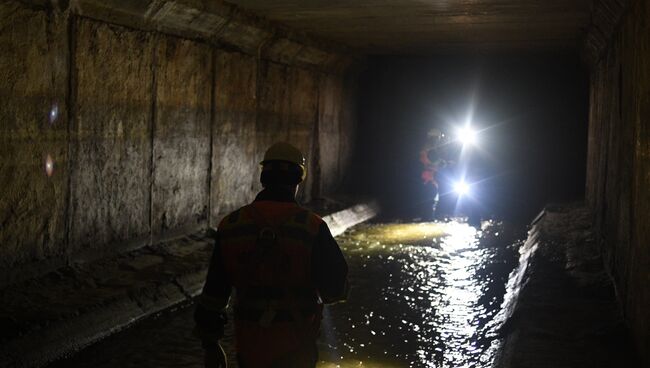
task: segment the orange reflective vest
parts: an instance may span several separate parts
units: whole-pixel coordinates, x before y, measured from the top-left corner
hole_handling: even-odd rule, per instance
[[[305,350],[312,348],[319,329],[322,307],[312,274],[312,249],[316,242],[322,219],[313,213],[292,202],[257,201],[238,210],[223,219],[218,229],[224,266],[229,282],[235,289],[233,300],[236,346],[240,358],[247,366],[258,367],[272,366],[288,356],[295,356]]]

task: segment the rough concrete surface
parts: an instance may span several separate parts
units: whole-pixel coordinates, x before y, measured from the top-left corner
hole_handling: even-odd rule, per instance
[[[262,159],[265,151],[271,144],[281,141],[290,142],[302,150],[305,155],[310,156],[311,151],[309,142],[305,139],[303,124],[295,128],[291,125],[293,112],[291,109],[293,104],[292,98],[296,96],[292,94],[292,87],[297,87],[292,82],[292,68],[279,64],[267,62],[262,62],[259,67],[258,81],[258,112],[256,124],[257,141],[257,152],[258,162]],[[305,201],[311,192],[309,180],[301,186],[298,198]],[[292,140],[292,136],[299,138],[296,141]]]
[[[321,176],[321,191],[326,194],[338,192],[346,183],[346,176],[349,172],[352,152],[352,145],[355,138],[357,117],[356,113],[357,87],[356,81],[351,78],[337,78],[332,75],[328,75],[321,80],[321,89],[319,111],[320,158],[322,171],[329,174]]]
[[[339,170],[339,152],[344,140],[341,135],[340,128],[340,120],[342,107],[340,103],[342,96],[342,82],[338,78],[328,75],[321,79],[320,83],[319,108],[318,128],[319,136],[319,147],[320,167],[323,172],[331,173],[331,175],[321,176],[319,185],[322,192],[327,193],[338,185],[341,173]]]
[[[0,299],[4,301],[0,306],[0,367],[37,367],[78,350],[144,317],[190,299],[199,293],[203,285],[212,248],[213,240],[204,232],[197,233],[93,262],[72,264],[37,278],[0,289]],[[336,236],[349,227],[372,218],[378,212],[374,204],[360,204],[323,216]]]
[[[265,46],[262,50],[267,57],[272,60],[276,60],[281,63],[291,65],[302,48],[304,46],[299,43],[286,39],[274,39],[265,44]]]
[[[582,55],[588,62],[593,63],[597,62],[608,48],[624,14],[628,0],[595,0],[592,5],[591,14],[592,19],[590,27],[585,37],[582,47]]]
[[[224,26],[220,33],[220,38],[223,42],[234,45],[241,50],[251,55],[257,55],[261,47],[272,38],[272,31],[268,29],[264,29],[251,24],[246,21],[246,16],[239,14],[233,14],[230,18],[228,23]]]
[[[383,0],[330,1],[318,0],[306,1],[296,0],[270,1],[264,0],[230,0],[236,5],[292,27],[307,31],[320,37],[352,46],[372,54],[434,52],[473,48],[503,49],[508,48],[575,47],[581,41],[583,29],[590,23],[590,0],[549,0],[542,2],[531,0],[437,1]]]
[[[344,134],[338,130],[328,132],[327,141],[317,142],[325,138],[315,133],[316,125],[322,115],[319,111],[324,94],[328,109],[336,109],[335,104],[342,104],[345,97],[341,89],[329,89],[320,81],[326,78],[336,84],[340,76],[317,73],[309,70],[256,60],[242,53],[221,51],[216,55],[215,116],[213,151],[213,184],[211,194],[213,223],[221,216],[249,200],[259,189],[259,164],[268,145],[280,141],[288,141],[300,148],[308,158],[308,176],[301,187],[300,198],[303,202],[311,201],[315,183],[324,180],[336,181],[340,174],[338,167],[339,144],[349,144],[352,134]],[[338,127],[340,115],[328,115],[328,124]],[[318,152],[313,151],[317,145],[325,145],[331,148]],[[335,162],[322,168],[323,162]],[[327,190],[334,189],[332,185],[323,193],[332,194]],[[351,103],[355,97],[350,95]]]
[[[59,255],[65,250],[61,247],[65,240],[65,221],[68,179],[67,134],[67,48],[65,22],[57,16],[26,8],[13,1],[3,1],[0,6],[0,87],[0,284],[11,281],[4,271],[16,264],[28,262],[34,259]]]
[[[214,102],[215,110],[213,132],[211,204],[211,225],[217,225],[220,217],[253,199],[258,188],[258,164],[255,159],[259,157],[258,147],[256,143],[256,113],[257,63],[255,59],[247,55],[235,52],[218,51],[216,55],[216,69]]]
[[[291,128],[288,132],[286,141],[290,142],[300,149],[313,163],[314,159],[321,157],[315,155],[313,147],[316,140],[319,139],[314,133],[317,120],[319,85],[318,86],[319,75],[313,72],[297,68],[292,68],[289,72],[288,82],[289,86],[289,115],[288,120]],[[320,177],[316,173],[312,173],[308,164],[308,175],[305,181],[301,186],[300,191],[300,197],[303,202],[308,202],[312,199],[314,178]],[[335,173],[326,172],[329,175],[335,175]]]
[[[182,33],[187,32],[198,35],[205,38],[210,38],[228,23],[228,11],[217,3],[210,9],[195,7],[196,2],[172,1],[168,2],[160,1],[156,1],[148,4],[135,2],[140,7],[136,9],[131,13],[137,17],[144,15],[145,20],[151,23],[155,24],[156,29],[163,31],[174,33]],[[117,6],[110,4],[108,8],[120,8],[120,6],[125,8],[133,4],[126,4],[122,3]],[[148,5],[146,8],[142,5]]]
[[[329,65],[331,55],[325,51],[315,47],[304,46],[306,47],[301,48],[295,57],[294,62],[299,65],[307,67],[311,65]]]
[[[125,29],[83,19],[79,19],[76,24],[77,30],[75,50],[75,108],[73,112],[74,138],[77,143],[72,157],[73,169],[72,183],[70,251],[145,237],[149,235],[150,194],[152,127],[153,40],[150,34]]]
[[[208,216],[208,186],[210,166],[210,140],[212,84],[212,50],[204,45],[185,40],[163,36],[158,39],[156,57],[156,104],[153,147],[152,220],[152,234],[160,234],[172,229],[195,228],[206,225]]]
[[[587,200],[595,212],[599,236],[603,239],[609,267],[616,280],[619,297],[625,307],[625,317],[634,334],[637,350],[642,352],[645,365],[650,366],[650,271],[650,185],[650,98],[650,26],[647,20],[650,16],[650,6],[646,0],[629,1],[620,27],[608,27],[617,32],[604,38],[609,41],[600,60],[591,67],[590,121],[587,184]],[[599,1],[600,13],[621,6],[610,1]]]
[[[225,45],[229,48],[239,50],[253,56],[262,56],[266,59],[291,65],[296,64],[296,51],[261,53],[263,48],[277,42],[285,45],[290,44],[298,44],[298,51],[304,48],[308,48],[300,59],[301,65],[314,69],[339,73],[344,71],[338,66],[349,64],[354,60],[354,56],[346,54],[345,47],[322,40],[317,40],[301,32],[290,30],[278,23],[272,23],[228,3],[220,1],[172,0],[140,1],[108,0],[83,0],[67,1],[45,0],[23,0],[23,2],[34,4],[38,6],[68,9],[74,14],[110,23],[148,31],[157,31],[192,39],[199,39],[217,45]]]
[[[548,206],[533,226],[526,242],[520,249],[520,265],[509,280],[507,301],[504,311],[508,318],[502,330],[504,342],[494,364],[495,368],[562,367],[638,367],[615,293],[614,285],[605,268],[592,223],[592,214],[582,205],[566,205],[562,206]]]
[[[338,138],[339,142],[338,159],[338,172],[339,178],[337,183],[331,187],[327,189],[327,193],[336,192],[349,183],[347,175],[350,173],[354,145],[358,132],[357,125],[358,113],[357,109],[358,93],[358,83],[356,77],[353,77],[354,73],[347,73],[341,80],[343,84],[340,100],[341,115],[339,117],[339,125]]]
[[[264,151],[269,145],[278,140],[287,140],[289,131],[289,117],[290,113],[289,108],[290,89],[289,80],[289,68],[283,65],[266,62],[260,62],[257,82],[258,84],[258,110],[256,126],[258,149],[258,157],[262,158]]]
[[[212,241],[204,235],[198,234],[177,239],[168,243],[144,248],[109,259],[65,267],[39,278],[15,285],[0,291],[3,303],[0,309],[0,323],[2,327],[2,347],[0,351],[0,367],[36,367],[83,347],[141,318],[187,299],[198,292],[209,260]],[[184,286],[178,280],[184,280]],[[185,280],[195,280],[189,283]]]
[[[66,11],[68,3],[26,2],[4,1],[0,6],[3,23],[0,36],[4,52],[0,55],[2,143],[2,183],[0,245],[0,286],[42,274],[70,262],[87,261],[133,249],[217,223],[221,216],[250,201],[260,188],[258,164],[270,143],[289,140],[303,149],[315,168],[320,166],[316,128],[322,71],[258,59],[265,53],[260,49],[255,57],[212,42],[177,38],[150,30],[139,30],[137,21],[128,28],[77,15],[112,14],[124,21],[147,9],[141,5],[77,1]],[[206,21],[203,15],[187,10],[188,4],[159,2],[154,15],[171,28],[173,21]],[[287,53],[285,61],[294,60],[302,46],[291,41],[284,42],[268,39],[269,51]],[[311,170],[300,199],[309,201],[314,182],[319,182],[321,176],[335,177],[339,174],[325,170]],[[338,150],[332,150],[325,159],[340,162]],[[335,102],[343,104],[341,91]],[[338,79],[344,77],[332,74],[327,78]]]

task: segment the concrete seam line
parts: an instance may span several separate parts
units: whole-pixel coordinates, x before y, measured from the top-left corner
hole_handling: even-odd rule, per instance
[[[71,260],[71,241],[72,219],[72,195],[73,175],[74,167],[72,157],[76,151],[74,145],[77,139],[76,133],[73,137],[75,121],[76,99],[76,82],[77,78],[76,67],[76,48],[77,39],[76,35],[77,29],[77,17],[70,12],[67,18],[68,25],[68,86],[66,106],[68,120],[67,125],[68,139],[67,156],[68,181],[66,190],[67,199],[66,197],[64,240],[66,247],[65,261],[68,265]]]
[[[217,52],[215,48],[210,47],[210,68],[211,72],[210,99],[209,138],[209,145],[210,143],[208,162],[207,185],[207,197],[208,201],[207,216],[207,221],[206,228],[210,228],[212,225],[213,218],[212,214],[213,210],[212,180],[214,163],[213,161],[214,149],[214,131],[216,128],[216,116],[217,112],[216,101],[217,85],[216,87],[217,79]]]
[[[154,230],[154,221],[153,217],[154,207],[155,170],[154,166],[155,154],[155,132],[157,116],[157,71],[159,45],[162,40],[156,32],[152,38],[153,42],[152,49],[152,60],[151,69],[152,73],[150,123],[150,136],[149,185],[149,238],[148,245],[153,244]]]

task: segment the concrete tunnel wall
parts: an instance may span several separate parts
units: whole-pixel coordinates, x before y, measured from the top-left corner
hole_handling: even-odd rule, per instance
[[[300,194],[303,201],[338,191],[346,169],[355,125],[355,76],[342,70],[333,71],[308,64],[314,48],[300,46],[310,52],[303,57],[287,57],[290,48],[274,48],[275,57],[268,59],[235,44],[172,35],[149,29],[143,30],[92,19],[72,11],[14,1],[0,2],[0,50],[0,189],[0,285],[76,260],[81,260],[151,243],[170,235],[193,231],[218,223],[221,216],[251,200],[260,188],[258,164],[268,144],[281,140],[292,142],[309,155],[309,176]]]
[[[587,183],[587,201],[595,211],[597,226],[602,234],[607,263],[616,281],[618,296],[624,307],[625,317],[635,337],[636,347],[646,364],[650,364],[650,150],[650,23],[650,4],[644,0],[634,0],[623,7],[611,1],[599,1],[604,6],[595,9],[595,16],[603,19],[600,34],[608,34],[608,27],[612,31],[592,65],[591,77],[589,141]],[[617,5],[621,14],[616,16]]]

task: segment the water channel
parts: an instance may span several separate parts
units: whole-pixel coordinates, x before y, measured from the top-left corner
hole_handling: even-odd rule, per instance
[[[374,223],[358,225],[337,238],[349,263],[351,289],[348,302],[327,306],[324,314],[321,337],[319,344],[321,367],[490,367],[499,344],[498,329],[503,321],[500,312],[509,275],[517,263],[519,246],[525,234],[522,228],[495,221],[485,221],[479,230],[457,221],[430,223]],[[202,355],[200,344],[191,334],[193,323],[191,305],[186,305],[141,322],[88,348],[65,360],[54,363],[51,367],[140,367],[202,367]],[[223,341],[227,351],[231,351],[232,341],[230,336]]]

